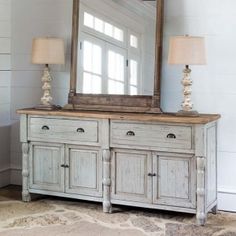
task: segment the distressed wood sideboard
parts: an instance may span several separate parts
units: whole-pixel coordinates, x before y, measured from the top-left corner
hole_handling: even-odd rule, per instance
[[[108,213],[112,212],[112,204],[117,204],[190,213],[196,214],[198,224],[204,225],[209,211],[217,212],[217,120],[221,117],[217,115],[201,115],[197,117],[179,117],[174,114],[147,114],[71,111],[43,111],[32,109],[24,109],[17,111],[20,115],[21,138],[23,154],[23,189],[22,196],[24,201],[30,201],[30,194],[33,193],[103,202],[103,211]]]

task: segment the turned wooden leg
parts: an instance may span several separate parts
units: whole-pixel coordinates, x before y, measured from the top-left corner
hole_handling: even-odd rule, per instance
[[[206,193],[205,186],[205,157],[197,157],[197,214],[196,216],[197,220],[197,224],[202,226],[206,224],[205,223],[207,218],[206,210],[206,206],[205,193]]]
[[[197,214],[196,221],[197,219],[197,225],[202,226],[204,226],[206,222],[207,218],[207,215],[205,214]]]
[[[103,202],[103,211],[106,213],[112,213],[112,207],[110,195],[111,177],[111,170],[110,172],[111,164],[111,157],[110,150],[104,150],[103,153],[103,165],[104,169],[103,178],[103,187],[104,191]]]
[[[31,201],[31,197],[29,191],[29,144],[27,143],[23,143],[22,146],[22,154],[23,152],[22,161],[22,201],[27,202]]]

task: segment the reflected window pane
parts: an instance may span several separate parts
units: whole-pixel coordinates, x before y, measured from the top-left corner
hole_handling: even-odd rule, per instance
[[[133,60],[130,60],[130,84],[132,85],[136,85],[137,87],[138,83],[138,65],[137,61]]]
[[[124,83],[112,80],[109,80],[108,83],[108,93],[110,94],[119,95],[123,95],[124,93]]]
[[[104,32],[104,22],[98,18],[95,18],[95,23],[94,21],[95,26],[96,27],[94,27],[96,31],[98,31],[102,33]]]
[[[138,38],[136,36],[132,35],[130,35],[130,46],[136,48],[138,48]]]
[[[86,12],[84,12],[84,25],[91,28],[94,28],[94,19],[93,15],[90,14]]]
[[[114,26],[114,25],[94,16],[93,15],[86,12],[84,12],[84,25],[92,29],[108,36],[119,41],[123,42],[124,40],[124,32],[123,30],[119,28]]]
[[[102,73],[102,48],[98,45],[92,43],[88,41],[84,41],[83,64],[84,70],[88,72],[92,72],[101,75]]]
[[[130,95],[138,95],[138,91],[137,87],[134,86],[130,86]]]
[[[84,45],[83,60],[83,64],[84,70],[91,72],[92,72],[92,54],[93,56],[92,47],[92,43],[88,42],[89,41],[84,41]]]
[[[102,85],[102,80],[100,76],[92,75],[94,74],[84,72],[83,75],[83,93],[92,94],[101,94],[102,90],[101,83]]]
[[[125,80],[124,67],[125,59],[123,55],[110,50],[109,49],[108,56],[108,77],[114,80],[123,81]]]
[[[107,23],[105,23],[105,34],[108,36],[113,37],[113,26],[111,24]]]
[[[114,52],[113,51],[109,51],[108,54],[108,77],[111,78],[115,79],[116,75],[116,56]]]
[[[102,72],[102,50],[100,46],[94,44],[93,47],[93,68],[92,72],[98,74],[100,74],[101,76]]]
[[[123,41],[122,42],[124,41],[124,34],[122,30],[116,27],[114,27],[114,38],[119,41]]]

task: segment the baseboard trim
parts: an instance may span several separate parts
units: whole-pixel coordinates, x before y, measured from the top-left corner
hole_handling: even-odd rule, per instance
[[[10,183],[14,185],[22,185],[22,169],[18,167],[12,167],[10,173]]]
[[[4,187],[10,184],[10,175],[11,169],[9,168],[2,168],[4,169],[0,169],[0,187]]]
[[[227,211],[232,212],[236,212],[236,190],[228,188],[219,188],[218,193],[218,206],[219,210]]]
[[[235,194],[236,196],[236,190],[235,189],[225,188],[219,188],[218,191],[218,193],[227,194]]]

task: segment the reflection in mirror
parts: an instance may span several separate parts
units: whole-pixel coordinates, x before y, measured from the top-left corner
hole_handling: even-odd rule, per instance
[[[136,0],[80,0],[80,18],[78,50],[79,55],[77,69],[77,93],[92,94],[137,95],[153,95],[154,73],[155,47],[155,39],[156,9],[155,2]]]

